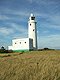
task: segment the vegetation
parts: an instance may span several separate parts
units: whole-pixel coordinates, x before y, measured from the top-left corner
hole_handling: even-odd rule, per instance
[[[0,80],[60,80],[60,51],[54,50],[47,50],[43,51],[34,51],[23,53],[14,53],[4,54],[0,54]]]
[[[38,49],[38,51],[50,50],[56,50],[54,49],[45,48],[41,49]]]
[[[12,53],[14,51],[10,50],[7,50],[2,46],[0,50],[0,53]]]

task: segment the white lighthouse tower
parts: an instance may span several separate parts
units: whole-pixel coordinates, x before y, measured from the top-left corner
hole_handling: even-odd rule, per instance
[[[35,17],[32,13],[29,18],[28,25],[28,37],[32,39],[33,39],[33,50],[37,50],[37,32],[36,23],[38,22],[35,21]]]
[[[36,24],[35,17],[32,13],[29,18],[28,25],[28,37],[26,38],[17,38],[12,40],[12,46],[8,46],[9,51],[10,50],[14,50],[12,51],[17,52],[26,51],[37,50],[37,31]]]

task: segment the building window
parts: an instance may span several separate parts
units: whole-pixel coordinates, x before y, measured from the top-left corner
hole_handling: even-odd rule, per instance
[[[21,45],[21,42],[20,43]]]
[[[15,43],[16,45],[16,42]]]
[[[25,43],[26,43],[26,42],[25,41]]]

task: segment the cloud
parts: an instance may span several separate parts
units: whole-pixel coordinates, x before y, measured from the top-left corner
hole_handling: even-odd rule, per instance
[[[0,20],[8,20],[9,18],[5,15],[0,15]]]
[[[59,4],[59,0],[27,0],[29,3],[33,3],[32,5],[36,3],[36,5],[40,6],[40,5],[43,5],[43,8],[45,6],[46,7],[46,6],[53,6],[53,5],[57,5],[56,7],[60,5],[57,5],[57,4]],[[47,8],[48,8],[48,7]]]
[[[4,36],[10,35],[10,34],[14,32],[14,30],[10,28],[9,30],[9,28],[1,27],[0,29],[0,33]]]
[[[52,28],[52,31],[57,30],[55,31],[60,30],[60,25],[58,24],[49,23],[45,22],[45,23],[40,24],[40,28],[42,28],[44,32],[47,28],[50,32],[51,30]],[[40,29],[39,28],[39,30],[40,30]]]
[[[32,2],[36,2],[38,4],[48,5],[55,4],[59,3],[59,0],[32,0]],[[29,1],[30,1],[31,0],[29,0]]]
[[[60,15],[55,15],[57,14],[53,15],[49,17],[50,21],[54,24],[55,22],[55,24],[59,24],[60,26]]]
[[[29,14],[29,12],[28,11],[24,9],[25,10],[21,10],[15,9],[17,10],[11,9],[7,9],[9,8],[2,10],[1,9],[1,13],[5,14],[9,15],[7,14],[12,15],[10,14],[17,16],[15,15],[22,16],[28,16]]]
[[[28,29],[24,28],[25,26],[17,24],[18,23],[6,23],[12,27],[10,28],[20,32],[21,33],[28,31],[26,30]]]
[[[27,0],[29,3],[33,3],[33,0]]]
[[[7,36],[5,35],[9,35],[12,34],[14,36],[15,33],[16,35],[18,33],[19,36],[20,33],[22,37],[22,34],[27,35],[28,31],[27,33],[27,28],[25,26],[19,25],[16,23],[7,23],[9,22],[6,23],[7,27],[6,26],[4,27],[0,27],[0,32],[1,34]],[[16,32],[17,32],[17,33],[16,33]],[[14,34],[13,34],[13,33],[14,33]]]
[[[20,25],[16,23],[7,23],[5,24],[9,27],[5,27],[4,29],[4,26],[1,30],[1,33],[4,33],[5,32],[4,36],[5,35],[12,34],[13,38],[23,37],[27,36],[28,33],[27,30],[28,27],[24,26],[25,25]],[[6,31],[7,31],[8,32],[6,32]]]
[[[11,21],[26,21],[24,19],[27,17],[23,18],[23,16],[16,14],[18,15],[10,14],[2,14],[4,15],[0,15],[0,21],[8,21],[6,22]]]
[[[41,36],[39,37],[38,35],[38,47],[41,48],[47,47],[50,48],[56,48],[56,49],[60,48],[60,35],[52,35],[48,36]]]
[[[60,25],[56,24],[58,25],[49,25],[51,29],[52,28],[58,30],[60,30]]]
[[[30,12],[28,12],[28,9],[27,10],[21,10],[20,12],[19,10],[13,10],[13,9],[5,9],[4,11],[2,10],[2,11],[4,15],[0,15],[0,19],[4,20],[3,19],[13,19],[14,20],[15,19],[19,20],[19,19],[23,21],[25,16],[25,18],[27,17],[30,16]],[[50,20],[52,22],[52,21],[56,23],[60,23],[59,21],[60,21],[60,15],[57,15],[57,13],[56,14],[53,14],[52,15],[50,13],[39,12],[37,11],[37,12],[34,12],[35,16],[37,16],[37,17],[46,18],[47,20]],[[11,15],[11,16],[7,16],[7,15]],[[54,11],[53,12],[54,12]],[[13,16],[12,15],[13,15]],[[14,15],[15,15],[15,16]],[[14,16],[14,17],[13,17]]]
[[[47,29],[51,29],[54,30],[52,29],[59,30],[60,30],[60,16],[56,14],[52,15],[48,14],[44,15],[41,15],[40,18],[39,17],[38,18],[38,28],[42,28],[44,31],[45,27]],[[39,21],[39,20],[40,19],[42,20]]]

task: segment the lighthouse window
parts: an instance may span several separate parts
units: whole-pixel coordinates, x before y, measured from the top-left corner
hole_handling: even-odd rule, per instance
[[[34,32],[34,29],[33,30]]]
[[[35,18],[36,17],[31,17],[31,20],[34,20]]]
[[[30,25],[31,27],[31,24]]]

